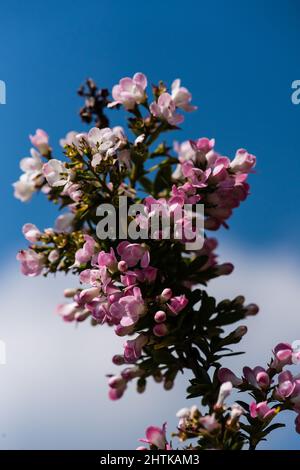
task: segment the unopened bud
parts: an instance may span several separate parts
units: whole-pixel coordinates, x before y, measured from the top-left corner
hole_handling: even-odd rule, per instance
[[[140,378],[137,383],[137,392],[139,393],[143,393],[145,391],[146,387],[146,380],[142,378]]]
[[[232,302],[233,305],[243,305],[245,301],[245,297],[241,295],[239,296],[237,296]]]
[[[216,268],[216,274],[219,276],[223,275],[227,275],[231,274],[234,269],[234,267],[232,263],[223,263],[225,264],[218,265]]]
[[[114,388],[119,388],[125,385],[125,381],[122,376],[114,376],[110,378],[108,382],[109,386],[109,387]]]
[[[124,336],[132,332],[133,330],[133,326],[125,327],[120,324],[119,324],[115,326],[115,333],[119,336]]]
[[[167,302],[171,298],[173,294],[171,289],[169,288],[167,288],[163,290],[160,296],[160,300],[163,302]]]
[[[160,370],[156,370],[158,371],[154,372],[153,377],[154,381],[157,383],[161,383],[163,379],[163,377]]]
[[[247,328],[246,326],[242,325],[243,326],[239,326],[233,333],[234,338],[238,339],[242,337],[246,334],[248,329]]]
[[[246,316],[252,316],[256,315],[259,311],[259,307],[255,304],[250,304],[246,306]]]
[[[170,390],[172,389],[174,385],[174,381],[170,380],[165,380],[164,385],[164,389],[166,390]]]
[[[124,271],[125,273],[128,269],[128,266],[126,262],[122,260],[123,261],[119,261],[118,266],[118,270],[123,273]]]
[[[64,297],[69,298],[71,298],[75,296],[75,295],[78,291],[77,289],[73,288],[68,288],[64,290]]]
[[[123,365],[125,362],[124,357],[121,355],[114,355],[112,359],[113,364],[117,365],[120,366],[118,365]]]

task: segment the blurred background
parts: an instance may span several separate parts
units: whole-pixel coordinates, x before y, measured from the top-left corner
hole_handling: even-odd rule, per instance
[[[205,136],[216,138],[217,150],[231,157],[239,147],[245,147],[258,158],[257,172],[251,178],[251,196],[234,214],[230,222],[230,230],[219,231],[221,260],[235,263],[235,272],[230,276],[212,283],[208,291],[219,298],[244,294],[249,302],[257,302],[261,308],[260,314],[248,321],[249,333],[241,345],[247,354],[228,363],[238,373],[243,365],[263,365],[270,359],[271,349],[278,342],[300,339],[299,287],[300,283],[299,250],[300,143],[299,139],[300,107],[291,103],[292,82],[300,78],[299,44],[300,3],[296,0],[279,1],[273,0],[227,1],[170,0],[149,2],[112,0],[24,2],[2,0],[1,4],[0,79],[6,82],[6,105],[0,105],[0,151],[2,166],[0,177],[1,204],[0,339],[7,343],[7,365],[0,365],[0,449],[134,449],[146,426],[167,421],[169,431],[176,429],[176,410],[185,405],[184,394],[188,376],[179,379],[173,391],[164,392],[159,385],[151,383],[143,395],[137,395],[132,386],[118,403],[108,402],[105,374],[118,370],[111,363],[111,356],[121,350],[123,341],[106,328],[64,324],[52,313],[62,298],[62,289],[75,284],[72,278],[28,279],[21,276],[15,257],[16,251],[26,245],[21,232],[22,225],[29,221],[42,228],[52,225],[57,213],[42,195],[34,196],[30,204],[23,204],[13,198],[12,183],[20,177],[19,160],[30,153],[28,135],[40,127],[49,133],[55,154],[59,155],[58,140],[70,130],[86,130],[77,115],[82,102],[76,95],[77,88],[90,75],[100,86],[111,88],[121,77],[131,76],[137,71],[145,73],[152,84],[161,79],[168,83],[179,76],[192,93],[198,112],[186,116],[182,132],[173,136],[181,140]],[[294,433],[294,414],[286,413],[287,428],[276,432],[260,448],[279,449],[296,449],[300,447],[300,436]],[[123,116],[111,111],[113,125]]]

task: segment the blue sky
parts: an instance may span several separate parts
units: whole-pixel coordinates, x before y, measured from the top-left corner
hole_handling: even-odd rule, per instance
[[[193,102],[199,106],[198,112],[186,116],[183,131],[175,136],[181,140],[206,136],[216,138],[218,151],[231,156],[237,148],[245,147],[258,158],[257,172],[251,179],[251,196],[235,214],[230,223],[230,232],[221,234],[224,240],[238,242],[258,250],[281,243],[293,252],[299,253],[297,242],[299,238],[300,220],[298,205],[300,193],[300,141],[299,137],[300,107],[291,103],[291,82],[300,78],[299,39],[300,6],[298,0],[280,1],[211,1],[183,0],[141,2],[133,0],[88,1],[17,2],[3,0],[1,4],[0,79],[7,83],[7,104],[0,107],[0,151],[3,165],[0,178],[2,228],[0,232],[0,248],[3,259],[13,259],[16,247],[24,244],[20,231],[24,222],[32,221],[41,227],[50,226],[57,212],[39,195],[28,205],[13,199],[11,185],[19,176],[19,160],[28,154],[29,146],[28,135],[40,126],[50,133],[52,146],[58,151],[58,139],[71,129],[79,130],[83,128],[77,115],[81,102],[75,91],[87,76],[92,76],[99,85],[111,88],[122,77],[138,71],[144,72],[152,83],[162,79],[168,83],[179,76],[193,94]],[[114,123],[119,116],[112,112]]]

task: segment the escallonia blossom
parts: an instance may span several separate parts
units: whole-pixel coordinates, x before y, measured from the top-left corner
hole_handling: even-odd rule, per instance
[[[134,383],[138,393],[144,393],[151,378],[168,391],[174,386],[177,376],[187,370],[192,376],[187,390],[189,398],[200,399],[199,407],[180,410],[177,436],[181,442],[191,439],[188,450],[215,449],[238,450],[247,447],[254,449],[269,431],[268,423],[286,409],[296,413],[296,432],[300,430],[300,389],[298,376],[287,369],[289,365],[298,365],[300,354],[295,344],[281,343],[274,348],[272,361],[265,367],[244,367],[242,378],[223,366],[223,358],[237,352],[231,351],[247,332],[247,327],[241,322],[259,312],[254,303],[247,304],[243,296],[218,301],[209,294],[209,280],[232,273],[233,265],[229,262],[220,262],[216,252],[218,241],[207,235],[206,231],[227,227],[234,210],[249,196],[249,177],[254,171],[257,157],[240,147],[232,159],[216,150],[215,139],[204,137],[187,139],[173,145],[165,140],[165,133],[176,129],[184,119],[182,112],[195,111],[191,94],[177,78],[169,87],[162,82],[147,91],[147,77],[137,72],[132,78],[124,77],[112,88],[112,100],[107,89],[99,89],[91,78],[78,92],[86,101],[80,113],[83,122],[90,126],[80,132],[70,131],[60,142],[62,156],[54,155],[46,131],[39,129],[30,137],[31,145],[30,156],[20,161],[22,174],[14,186],[15,197],[27,202],[35,192],[40,192],[63,211],[57,218],[53,226],[42,230],[31,223],[24,224],[23,233],[30,246],[17,254],[22,273],[28,276],[49,275],[59,272],[72,273],[78,280],[78,286],[64,291],[65,302],[58,305],[56,312],[66,323],[89,321],[93,327],[108,325],[123,343],[123,349],[112,356],[112,364],[122,370],[108,375],[108,395],[111,400],[119,400]],[[127,198],[128,213],[119,220],[114,229],[109,221],[105,236],[99,236],[99,208],[112,207],[119,216],[121,212],[120,196]],[[152,426],[147,429],[145,442],[153,449],[171,450],[165,426],[161,427]],[[106,112],[123,106],[128,126],[111,126]],[[247,397],[231,405],[227,403],[233,386]],[[122,225],[136,228],[134,234],[129,229],[122,237],[116,230]]]
[[[150,449],[168,450],[172,450],[172,449],[166,438],[166,423],[164,423],[162,427],[163,428],[160,428],[156,426],[149,426],[146,430],[146,439],[140,439],[140,441],[146,443],[150,445]],[[139,450],[145,450],[140,448],[139,448]]]
[[[25,275],[31,277],[37,276],[42,273],[43,267],[43,255],[37,254],[32,248],[27,250],[21,250],[17,255],[17,259],[21,264],[21,272]]]
[[[150,110],[153,116],[161,119],[166,122],[172,126],[176,126],[184,121],[184,116],[180,114],[177,114],[176,110],[176,106],[175,102],[170,94],[165,92],[161,94],[158,98],[157,102],[153,102],[150,106]]]
[[[112,94],[114,101],[107,106],[112,107],[121,104],[128,110],[133,109],[136,105],[144,102],[146,98],[145,91],[147,84],[147,77],[142,73],[136,73],[132,78],[126,77],[121,79],[118,85],[115,85],[112,90]]]
[[[171,86],[172,93],[171,96],[173,101],[177,107],[182,109],[187,112],[193,111],[197,109],[197,107],[190,104],[192,97],[191,93],[187,90],[187,88],[181,86],[181,80],[179,79],[175,79],[177,80],[174,80]]]
[[[263,401],[265,402],[258,402],[260,403],[252,402],[250,405],[250,414],[252,418],[257,418],[263,421],[269,420],[267,421],[269,421],[276,415],[278,411],[275,409],[270,408],[267,403],[267,401]]]
[[[42,169],[43,165],[40,153],[35,149],[31,147],[30,153],[32,157],[26,157],[22,159],[20,163],[20,167],[23,173],[17,182],[13,183],[14,189],[14,196],[23,202],[25,202],[31,199],[33,193],[43,184],[44,180]]]
[[[42,129],[37,129],[34,135],[30,135],[30,140],[33,146],[37,148],[42,155],[47,155],[50,149],[49,144],[49,137],[47,133]]]

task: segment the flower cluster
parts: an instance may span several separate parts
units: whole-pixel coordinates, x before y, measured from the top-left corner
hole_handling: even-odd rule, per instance
[[[183,112],[195,111],[191,94],[177,78],[169,88],[163,83],[153,86],[151,99],[147,76],[138,72],[131,77],[124,77],[112,89],[112,100],[107,89],[99,89],[91,78],[77,92],[86,100],[80,114],[83,122],[92,125],[87,131],[71,131],[59,141],[64,153],[60,159],[55,157],[46,132],[40,129],[30,138],[32,145],[31,156],[21,160],[22,175],[14,185],[15,196],[22,201],[28,201],[34,192],[40,191],[63,211],[56,220],[54,226],[43,231],[31,223],[23,225],[23,233],[30,246],[17,254],[23,274],[30,276],[60,272],[76,274],[79,282],[78,288],[64,290],[66,302],[58,305],[57,312],[65,322],[90,321],[93,326],[108,324],[123,341],[123,351],[112,358],[113,365],[125,367],[118,373],[108,375],[109,398],[113,400],[121,398],[130,383],[136,381],[137,391],[142,393],[151,377],[168,391],[173,387],[177,374],[189,369],[193,375],[188,388],[189,398],[201,397],[203,406],[208,408],[203,414],[196,407],[180,410],[177,436],[182,441],[196,437],[200,449],[241,449],[247,441],[252,449],[269,431],[267,425],[280,410],[289,409],[297,412],[296,427],[300,428],[299,379],[284,368],[298,360],[299,353],[286,343],[275,347],[273,361],[266,369],[245,367],[242,379],[220,365],[222,358],[236,353],[229,349],[238,343],[247,332],[246,325],[229,326],[259,312],[255,304],[246,304],[243,296],[217,302],[205,289],[211,279],[232,273],[232,263],[219,263],[216,251],[218,240],[207,236],[204,230],[216,230],[227,225],[232,212],[249,194],[248,175],[253,172],[256,160],[253,155],[240,148],[232,160],[216,152],[214,139],[201,138],[171,145],[160,137],[167,132],[177,129],[184,119]],[[165,426],[147,428],[145,441],[153,449],[171,449]],[[227,407],[225,402],[233,386],[241,391],[251,393],[254,401],[249,404],[240,402]],[[110,126],[107,114],[121,107],[127,112],[127,128]],[[105,228],[105,221],[99,213],[108,206],[114,209],[119,218],[115,228],[110,225],[99,234],[99,222]],[[124,218],[121,197],[126,197],[128,210]],[[121,236],[115,231],[124,227],[134,228]],[[278,373],[278,384],[273,382]]]
[[[218,373],[218,377],[221,382],[230,381],[234,387],[243,391],[250,391],[256,400],[251,402],[249,407],[250,417],[258,420],[265,424],[270,422],[280,411],[287,410],[292,410],[296,412],[297,416],[295,420],[296,427],[296,431],[299,432],[300,410],[300,383],[299,376],[294,376],[290,370],[283,370],[286,366],[300,363],[300,354],[299,350],[288,343],[280,343],[274,348],[273,357],[267,368],[259,366],[253,368],[247,367],[243,367],[243,376],[239,379],[230,369],[224,368],[219,369]],[[269,405],[273,403],[273,407]]]
[[[215,143],[214,139],[201,138],[196,141],[188,141],[184,142],[180,145],[176,144],[175,149],[178,154],[179,163],[173,175],[174,180],[182,182],[182,186],[177,187],[176,190],[185,193],[191,194],[204,204],[205,208],[205,213],[207,217],[205,225],[206,229],[215,230],[219,228],[221,224],[226,225],[226,221],[231,215],[234,208],[238,207],[241,201],[245,200],[249,192],[249,186],[246,180],[256,163],[256,157],[250,154],[244,149],[238,149],[233,160],[216,152],[214,147]]]

